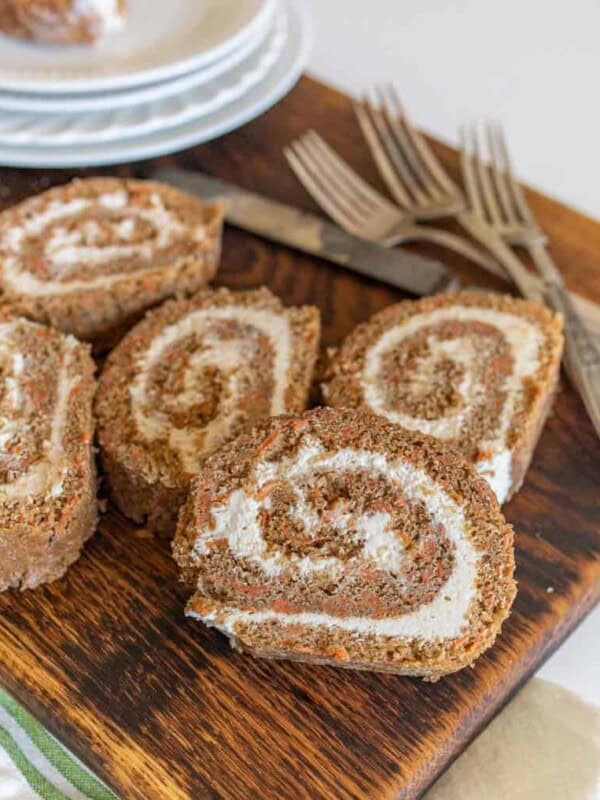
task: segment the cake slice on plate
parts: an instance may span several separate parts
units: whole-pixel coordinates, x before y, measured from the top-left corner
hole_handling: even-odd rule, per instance
[[[299,415],[270,419],[207,458],[181,511],[172,551],[192,592],[186,613],[229,636],[233,646],[255,655],[418,676],[431,680],[469,665],[494,642],[515,595],[512,529],[503,518],[491,489],[458,454],[435,439],[403,429],[369,413],[351,410],[322,409]]]
[[[94,373],[95,367],[87,346],[73,338],[20,318],[5,310],[0,312],[0,591],[13,587],[27,589],[59,578],[78,557],[84,543],[94,532],[97,517],[96,482],[93,448],[92,400],[95,389]]]
[[[361,407],[412,430],[430,434],[457,448],[489,482],[502,504],[520,488],[540,434],[551,407],[557,386],[563,345],[562,318],[540,304],[503,295],[478,292],[465,292],[453,295],[440,295],[413,302],[409,301],[390,306],[353,330],[332,357],[322,395],[331,406]]]
[[[202,292],[189,299],[169,301],[147,315],[110,354],[102,374],[96,405],[101,452],[113,497],[124,514],[162,534],[173,534],[178,510],[187,493],[189,482],[208,453],[248,428],[261,417],[305,409],[320,338],[320,315],[315,307],[287,308],[265,288],[259,290],[235,292],[224,289]]]
[[[93,342],[100,349],[140,317],[145,309],[176,293],[191,293],[206,285],[216,272],[220,255],[223,214],[220,204],[206,204],[171,187],[149,181],[91,178],[48,190],[0,213],[0,295],[26,316]]]
[[[13,12],[20,26],[20,30],[6,31],[26,36],[38,41],[57,44],[92,44],[110,34],[123,28],[126,20],[127,8],[126,0],[4,0]]]

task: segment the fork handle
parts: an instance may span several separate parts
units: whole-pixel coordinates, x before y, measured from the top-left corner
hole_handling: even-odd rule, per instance
[[[470,211],[463,211],[456,216],[457,220],[468,233],[485,248],[491,252],[496,260],[491,262],[488,269],[491,273],[506,280],[510,280],[519,290],[523,296],[543,302],[545,298],[544,284],[541,278],[527,269],[509,246],[492,230],[486,225],[482,225]],[[576,293],[569,292],[570,298],[584,320],[589,331],[594,335],[596,343],[600,343],[600,306]],[[531,251],[532,258],[539,259],[539,269],[549,268],[547,262],[549,257],[545,248],[539,247],[543,254],[534,256]]]
[[[408,241],[419,241],[433,243],[455,252],[472,261],[487,270],[500,269],[493,258],[458,235],[433,227],[403,223],[396,231],[385,239],[383,243],[388,248]]]
[[[470,211],[462,211],[457,216],[457,220],[468,233],[490,251],[496,259],[492,271],[496,275],[505,279],[509,278],[519,290],[522,295],[531,299],[543,300],[543,293],[542,286],[536,276],[526,269],[520,260],[512,250],[491,227],[480,222],[476,216]]]
[[[553,309],[562,313],[565,323],[565,346],[567,366],[578,388],[587,411],[599,437],[600,435],[600,351],[595,344],[563,282],[562,277],[552,259],[542,244],[532,244],[528,249],[544,281],[546,298]]]

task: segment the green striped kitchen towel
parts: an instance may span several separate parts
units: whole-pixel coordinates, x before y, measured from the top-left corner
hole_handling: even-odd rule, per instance
[[[117,800],[116,796],[103,784],[77,759],[72,755],[7,693],[0,689],[0,800],[81,800]]]

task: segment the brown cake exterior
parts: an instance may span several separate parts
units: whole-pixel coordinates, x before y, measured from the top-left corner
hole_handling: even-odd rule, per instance
[[[341,409],[320,409],[299,415],[271,418],[207,458],[181,511],[172,552],[193,592],[186,613],[226,633],[234,647],[260,656],[411,675],[433,680],[470,664],[493,643],[515,597],[513,535],[490,488],[456,452],[432,438],[400,428],[366,412]]]
[[[155,182],[109,178],[91,178],[48,190],[0,213],[0,300],[13,306],[23,315],[95,343],[100,348],[140,317],[147,308],[174,294],[189,294],[204,286],[214,276],[219,262],[223,214],[220,204],[208,205],[173,188]]]
[[[113,497],[123,514],[161,534],[173,535],[178,509],[186,496],[190,480],[207,454],[248,428],[261,417],[305,409],[320,337],[320,315],[314,307],[286,308],[266,289],[236,292],[220,289],[201,292],[189,299],[169,301],[147,315],[110,354],[101,376],[96,406],[102,457]]]
[[[27,589],[58,579],[78,557],[85,541],[94,533],[97,518],[96,477],[92,443],[93,437],[92,401],[95,389],[94,366],[87,346],[68,336],[15,316],[5,310],[0,312],[0,592],[9,588]]]
[[[9,36],[21,38],[30,38],[30,33],[20,22],[17,16],[16,9],[12,0],[0,0],[0,32]]]
[[[520,488],[557,388],[563,343],[562,318],[536,302],[480,292],[465,292],[454,295],[438,295],[414,302],[406,301],[385,309],[350,333],[338,350],[332,352],[326,380],[322,388],[325,401],[332,406],[361,407],[410,429],[433,435],[459,450],[491,484],[500,502],[505,502]]]

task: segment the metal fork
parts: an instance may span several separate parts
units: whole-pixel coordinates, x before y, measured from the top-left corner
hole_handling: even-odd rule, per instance
[[[499,277],[512,280],[524,295],[542,300],[544,296],[543,283],[536,275],[527,270],[501,236],[468,207],[464,194],[448,175],[425,139],[412,123],[392,85],[374,87],[369,96],[354,104],[357,118],[376,165],[394,200],[401,208],[409,210],[417,220],[434,219],[451,216],[481,245],[495,257],[481,266]],[[574,294],[574,299],[589,328],[600,341],[600,307],[583,297]],[[501,233],[509,235],[504,228]]]
[[[298,178],[320,206],[345,230],[357,236],[377,242],[387,247],[410,241],[423,241],[433,243],[452,250],[482,266],[489,268],[490,257],[460,237],[446,231],[417,224],[413,215],[405,212],[394,205],[365,181],[314,131],[310,130],[284,149],[285,156]]]
[[[418,220],[428,220],[457,215],[467,207],[463,193],[447,174],[422,136],[410,121],[393,86],[374,86],[370,98],[366,96],[359,102],[354,103],[355,114],[381,176],[398,206],[409,211]]]
[[[355,112],[362,131],[381,176],[395,201],[403,208],[410,207],[417,219],[436,219],[450,216],[455,218],[473,237],[494,254],[498,261],[492,261],[486,266],[490,271],[502,278],[518,276],[517,285],[526,284],[531,292],[536,283],[535,276],[530,276],[514,254],[490,231],[488,236],[469,209],[463,192],[451,179],[422,135],[412,123],[393,85],[375,86],[370,94],[354,104]],[[538,290],[538,298],[542,297],[541,285]],[[501,248],[495,247],[498,240]]]
[[[485,126],[485,139],[479,137],[475,125],[462,131],[461,138],[461,159],[466,190],[471,208],[477,220],[498,234],[504,241],[527,250],[542,281],[545,299],[551,307],[563,314],[565,323],[565,348],[567,365],[597,432],[600,437],[600,351],[596,346],[564,284],[561,274],[545,247],[546,238],[534,219],[521,188],[514,176],[504,136],[499,124]],[[531,290],[517,271],[512,277],[526,297]],[[483,149],[487,149],[488,162],[484,158]]]

